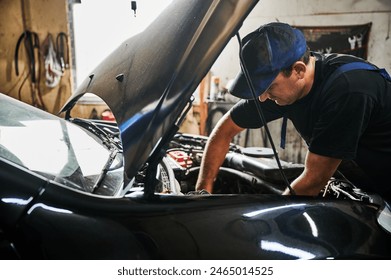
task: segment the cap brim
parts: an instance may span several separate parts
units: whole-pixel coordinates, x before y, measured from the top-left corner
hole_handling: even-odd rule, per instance
[[[265,92],[270,85],[277,76],[279,71],[274,72],[269,74],[257,75],[250,75],[255,90],[254,95],[252,92],[245,76],[241,70],[235,78],[232,83],[228,91],[233,95],[239,98],[244,99],[255,99]]]

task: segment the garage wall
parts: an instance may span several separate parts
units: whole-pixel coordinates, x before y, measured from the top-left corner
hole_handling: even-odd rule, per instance
[[[391,41],[390,37],[391,21],[391,0],[330,0],[326,2],[322,0],[260,0],[258,4],[244,23],[240,31],[241,38],[263,24],[274,21],[286,22],[292,25],[303,26],[326,26],[357,25],[372,22],[371,32],[369,37],[368,52],[368,59],[380,67],[384,67],[391,73]],[[221,85],[226,85],[230,79],[234,78],[239,69],[238,50],[237,38],[233,38],[225,50],[213,66],[212,70],[212,74],[220,77]],[[306,151],[306,146],[296,132],[289,122],[288,128],[286,150],[279,149],[280,156],[285,160],[303,162]],[[280,136],[281,120],[277,120],[269,126],[276,146],[279,147]],[[257,130],[250,133],[249,146],[269,146],[263,143],[261,132]],[[240,144],[244,143],[245,136],[242,135]]]
[[[0,24],[0,92],[4,93],[25,102],[42,108],[52,113],[57,113],[61,107],[70,95],[73,87],[72,74],[70,69],[72,69],[72,61],[69,61],[69,68],[66,69],[60,83],[55,88],[50,88],[45,85],[44,58],[44,43],[49,33],[53,35],[54,42],[58,33],[63,32],[69,36],[68,9],[68,0],[0,0],[0,9],[1,13]],[[35,56],[41,60],[35,64],[39,72],[39,81],[34,87],[30,82],[28,57],[27,57],[23,42],[20,46],[18,63],[19,67],[19,75],[16,76],[14,58],[16,45],[19,37],[23,34],[24,30],[29,30],[37,33],[40,47],[35,49]],[[70,51],[70,41],[68,36],[68,48]],[[40,96],[43,98],[41,103]]]

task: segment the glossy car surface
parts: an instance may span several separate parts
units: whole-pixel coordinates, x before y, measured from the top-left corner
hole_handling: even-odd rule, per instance
[[[206,141],[206,137],[176,133],[190,105],[195,89],[232,36],[239,30],[241,24],[257,2],[249,0],[233,1],[173,1],[173,2],[146,31],[126,41],[93,71],[63,108],[65,120],[0,94],[0,257],[4,259],[354,259],[391,259],[391,218],[390,205],[376,194],[368,194],[337,178],[333,179],[319,197],[280,196],[285,186],[274,158],[262,157],[247,148],[232,145],[215,184],[215,195],[202,195],[193,192]],[[72,107],[84,93],[93,93],[101,97],[113,111],[118,124],[72,118]],[[302,172],[302,165],[282,161],[283,170],[290,181]]]

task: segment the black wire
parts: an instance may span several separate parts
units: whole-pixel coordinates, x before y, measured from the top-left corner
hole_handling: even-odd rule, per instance
[[[295,195],[295,193],[291,186],[289,181],[286,176],[282,168],[282,166],[277,152],[272,138],[271,134],[264,116],[260,105],[257,101],[257,96],[256,96],[254,87],[247,69],[244,62],[242,50],[242,42],[239,33],[237,33],[236,36],[238,40],[239,44],[239,50],[240,66],[243,73],[246,79],[248,85],[251,91],[253,97],[255,101],[256,108],[261,121],[262,122],[265,129],[266,135],[270,142],[275,158],[281,175],[290,192],[291,195]]]

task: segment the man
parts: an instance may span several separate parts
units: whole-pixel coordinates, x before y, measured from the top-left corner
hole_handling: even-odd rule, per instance
[[[283,117],[289,118],[308,145],[304,172],[290,184],[296,194],[316,196],[343,163],[349,163],[349,167],[344,175],[355,184],[367,191],[378,193],[387,199],[391,197],[391,84],[379,72],[359,69],[344,72],[334,77],[332,83],[326,86],[327,82],[338,67],[350,62],[364,61],[353,56],[332,54],[326,55],[309,52],[303,34],[285,23],[269,23],[246,36],[243,40],[242,54],[256,94],[255,99],[242,72],[238,74],[230,90],[232,94],[242,99],[219,121],[210,136],[206,149],[196,187],[197,190],[213,191],[213,183],[228,150],[229,144],[234,136],[246,128],[257,128],[263,125],[254,103],[259,102],[266,122]],[[290,194],[288,189],[283,194]]]

